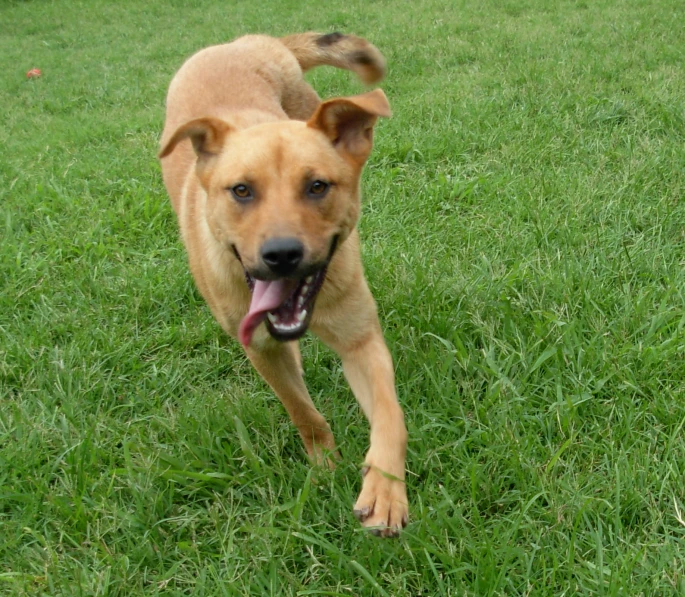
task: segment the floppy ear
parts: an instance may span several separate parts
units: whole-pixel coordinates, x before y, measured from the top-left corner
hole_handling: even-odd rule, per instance
[[[169,155],[174,149],[178,143],[187,138],[190,138],[198,158],[206,158],[219,154],[222,148],[226,136],[233,128],[225,122],[219,119],[211,117],[192,120],[186,123],[177,129],[167,141],[162,143],[162,147],[158,155],[159,158],[163,158]]]
[[[363,163],[367,158],[372,148],[373,136],[373,127],[378,117],[391,117],[391,111],[387,98],[381,88],[367,93],[349,97],[332,99],[321,103],[306,125],[310,127],[320,130],[329,138],[338,151],[347,154],[356,161]]]

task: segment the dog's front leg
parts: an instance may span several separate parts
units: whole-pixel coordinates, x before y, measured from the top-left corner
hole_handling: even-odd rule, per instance
[[[342,357],[344,373],[353,392],[370,423],[370,446],[363,465],[363,483],[361,492],[354,508],[354,513],[364,526],[373,529],[374,533],[387,537],[396,536],[408,520],[408,504],[405,481],[405,464],[407,436],[403,413],[396,397],[392,359],[383,338],[374,308],[366,310],[364,334],[353,338],[346,334],[342,336],[323,332],[320,337]],[[346,321],[347,330],[350,324]]]
[[[379,328],[371,333],[364,342],[348,352],[342,354],[344,374],[370,423],[370,447],[365,459],[363,471],[364,478],[361,492],[354,508],[355,514],[365,527],[373,527],[375,532],[383,536],[395,536],[408,522],[408,504],[405,481],[405,465],[407,434],[403,414],[396,397],[392,360]]]
[[[253,365],[273,390],[285,408],[301,436],[310,459],[316,464],[333,468],[334,464],[330,457],[335,454],[335,441],[329,425],[313,404],[302,378],[298,346],[294,343],[279,343],[268,339],[260,348],[248,348],[247,354]]]

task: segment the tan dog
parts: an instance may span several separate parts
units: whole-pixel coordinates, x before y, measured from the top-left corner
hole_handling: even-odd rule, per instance
[[[350,35],[305,33],[280,39],[248,35],[228,44],[207,48],[192,56],[173,78],[167,98],[167,112],[160,153],[164,180],[179,221],[193,276],[212,312],[226,332],[240,339],[252,363],[278,396],[301,435],[311,460],[333,466],[327,455],[335,456],[335,442],[329,426],[314,406],[302,379],[298,339],[309,328],[342,357],[345,376],[370,423],[370,448],[365,458],[363,486],[353,512],[364,525],[385,536],[394,536],[407,522],[408,511],[404,474],[407,435],[402,412],[396,398],[392,360],[382,336],[373,299],[364,278],[356,223],[360,212],[360,174],[372,147],[373,127],[378,117],[391,116],[388,102],[382,90],[321,102],[301,74],[311,67],[327,64],[354,71],[368,84],[382,78],[386,63],[378,50],[363,39]]]

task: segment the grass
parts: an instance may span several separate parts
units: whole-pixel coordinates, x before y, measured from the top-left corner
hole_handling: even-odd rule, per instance
[[[685,28],[685,7],[680,0],[517,1],[391,3],[334,0],[315,10],[295,2],[5,1],[0,7],[0,237],[0,595],[389,595],[394,596],[681,595],[685,590],[685,290]],[[309,389],[337,435],[345,460],[334,473],[319,473],[317,485],[285,413],[233,342],[223,336],[192,284],[155,157],[167,84],[185,57],[198,48],[256,30],[278,35],[310,29],[366,35],[386,53],[391,67],[385,87],[395,118],[381,124],[365,178],[364,259],[396,365],[398,388],[410,431],[408,463],[412,521],[399,541],[381,541],[362,532],[351,514],[368,433],[334,356],[309,337],[303,348]],[[346,73],[323,69],[309,76],[323,97],[362,90]],[[26,81],[25,72],[37,66],[44,74]]]

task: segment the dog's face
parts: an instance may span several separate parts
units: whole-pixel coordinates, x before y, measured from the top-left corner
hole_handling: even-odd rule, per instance
[[[323,267],[329,258],[336,238],[342,240],[348,236],[357,220],[359,209],[359,178],[361,168],[345,160],[320,131],[310,128],[304,122],[287,121],[264,124],[229,134],[223,150],[214,160],[201,168],[201,181],[207,193],[207,221],[215,239],[238,254],[246,271],[255,279],[272,280],[282,277],[301,279]]]
[[[387,100],[380,90],[359,96],[336,99],[323,103],[308,122],[278,121],[236,130],[228,123],[210,118],[195,120],[181,127],[166,144],[160,155],[168,155],[181,139],[190,138],[198,155],[197,175],[207,195],[206,214],[208,226],[217,242],[234,253],[243,265],[253,298],[248,315],[241,326],[241,340],[247,345],[255,327],[266,318],[269,331],[276,339],[291,340],[303,334],[311,317],[316,296],[324,280],[327,266],[338,244],[346,239],[356,224],[360,208],[359,182],[361,171],[372,147],[373,126],[378,116],[390,116]]]

